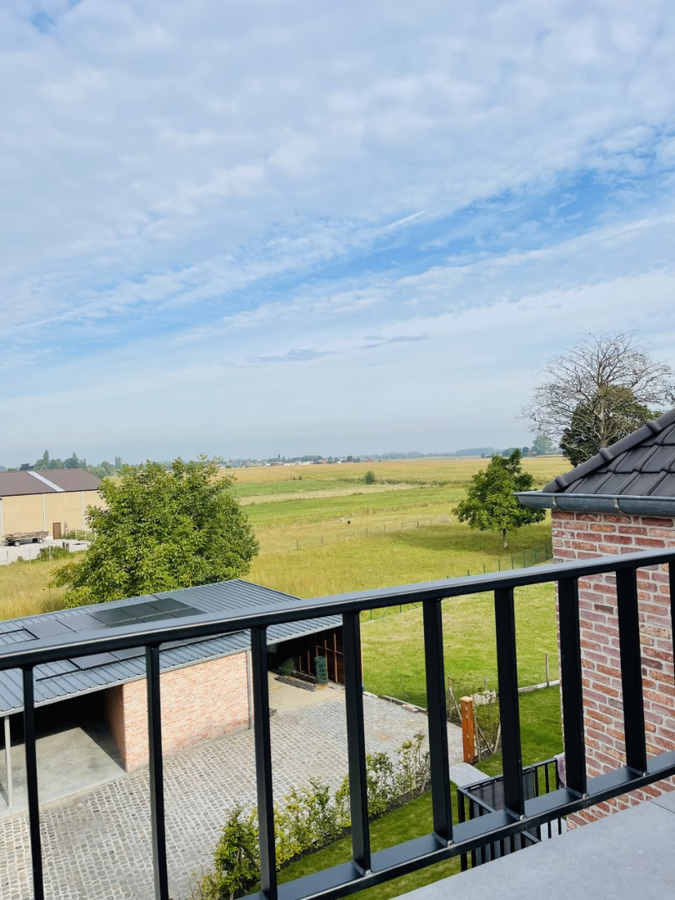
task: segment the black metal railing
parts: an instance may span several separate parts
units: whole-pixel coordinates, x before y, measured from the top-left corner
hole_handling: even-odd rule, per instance
[[[261,872],[261,900],[331,900],[514,836],[579,810],[675,774],[675,750],[647,758],[638,613],[637,569],[666,563],[669,567],[671,600],[675,599],[675,551],[603,557],[593,560],[305,600],[291,601],[284,608],[250,608],[245,614],[188,616],[171,624],[148,623],[88,632],[64,639],[63,635],[14,645],[0,651],[0,670],[21,669],[23,673],[27,788],[35,900],[43,900],[44,894],[35,736],[33,669],[39,664],[100,652],[145,646],[150,744],[150,791],[156,900],[169,900],[163,786],[159,650],[162,643],[250,629]],[[266,628],[274,625],[329,614],[343,615],[347,724],[353,861],[277,886],[269,713]],[[359,619],[364,610],[421,601],[423,612],[433,823],[432,833],[378,852],[371,852],[367,799]],[[449,770],[441,600],[481,592],[494,592],[500,714],[502,729],[504,808],[453,825]],[[518,696],[514,593],[519,586],[556,582],[559,588],[561,672],[566,770],[566,786],[528,800],[524,791]],[[582,705],[582,676],[579,619],[579,578],[615,572],[620,643],[624,727],[626,735],[626,765],[596,778],[587,778]]]
[[[563,819],[560,817],[547,823],[534,825],[530,829],[472,850],[470,854],[461,854],[461,870],[466,871],[470,858],[472,867],[480,865],[557,835],[562,834],[564,829]],[[504,776],[500,775],[479,781],[463,787],[457,786],[458,819],[460,823],[483,816],[504,808]],[[523,768],[522,777],[526,801],[560,788],[561,784],[556,759],[549,759]]]

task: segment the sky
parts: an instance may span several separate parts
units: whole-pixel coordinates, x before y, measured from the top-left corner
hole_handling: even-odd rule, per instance
[[[8,465],[76,452],[90,460],[221,456],[374,453],[396,450],[434,451],[531,443],[528,422],[519,417],[546,362],[591,333],[629,330],[648,343],[655,358],[675,364],[675,4],[666,0],[415,0],[226,0],[4,0],[0,7],[0,464]]]

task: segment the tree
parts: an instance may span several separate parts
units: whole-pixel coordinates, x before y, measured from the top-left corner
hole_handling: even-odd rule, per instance
[[[367,470],[363,477],[365,484],[371,485],[377,482],[377,478],[375,472],[372,470]]]
[[[582,461],[634,430],[646,421],[643,413],[638,414],[638,407],[669,406],[675,402],[675,374],[669,366],[652,359],[644,343],[630,333],[610,333],[590,336],[565,353],[554,358],[544,370],[544,381],[536,387],[530,404],[522,413],[532,421],[533,432],[559,441],[570,428],[574,435],[583,435],[583,440],[568,436],[568,446],[579,447],[574,457]],[[657,415],[648,409],[647,419]]]
[[[220,476],[218,461],[201,458],[193,463],[176,459],[168,471],[162,464],[149,461],[142,466],[122,466],[119,480],[105,479],[98,490],[106,508],[88,507],[88,524],[96,533],[96,538],[85,556],[57,571],[55,584],[69,586],[65,596],[66,606],[76,606],[221,581],[245,575],[259,547],[247,518],[230,491],[234,478]]]
[[[553,454],[554,450],[553,442],[546,436],[542,434],[538,434],[535,438],[532,445],[531,451],[538,456]]]
[[[601,420],[609,443],[613,443],[630,434],[657,415],[645,405],[637,402],[633,394],[628,388],[609,385],[600,389],[590,403],[580,403],[574,411],[569,427],[564,430],[560,443],[564,454],[575,467],[597,453],[600,447],[595,423]]]
[[[526,508],[519,503],[513,493],[531,490],[534,486],[534,479],[532,475],[521,470],[521,452],[516,448],[507,459],[499,455],[494,455],[486,469],[473,475],[468,489],[466,498],[459,503],[455,510],[460,521],[468,523],[471,528],[498,531],[502,533],[504,550],[508,547],[507,538],[507,531],[515,530],[525,525],[544,520],[546,510]]]

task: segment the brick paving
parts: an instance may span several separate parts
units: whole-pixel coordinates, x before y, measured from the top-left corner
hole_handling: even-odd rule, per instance
[[[41,818],[46,894],[51,900],[153,900],[153,891],[147,767],[95,789],[43,807]],[[210,870],[212,853],[228,810],[238,801],[246,810],[255,806],[255,775],[252,731],[243,730],[165,759],[165,787],[170,888],[173,900],[188,900],[195,876]],[[334,688],[326,692],[324,702],[283,711],[271,719],[275,793],[277,797],[318,775],[335,788],[347,773],[346,733],[343,691]],[[27,817],[23,813],[0,821],[0,897],[4,900],[30,900],[32,893]],[[393,753],[407,739],[419,731],[426,732],[426,717],[368,695],[364,697],[367,751]],[[449,724],[450,765],[462,760],[461,730]]]

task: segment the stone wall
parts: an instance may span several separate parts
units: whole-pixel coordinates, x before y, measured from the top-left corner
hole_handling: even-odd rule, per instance
[[[610,574],[580,580],[579,585],[585,732],[588,776],[593,777],[625,764],[625,754],[615,577]],[[639,609],[648,756],[675,749],[675,691],[669,578],[664,566],[638,570]],[[674,519],[555,511],[551,514],[554,557],[558,562],[593,558],[601,555],[675,548]],[[581,812],[572,818],[572,825],[599,818],[616,809],[623,809],[675,787],[672,778]]]
[[[248,685],[250,676],[246,652],[193,665],[162,674],[160,679],[163,750],[165,754],[181,750],[205,740],[217,737],[231,730],[249,725]],[[104,690],[104,708],[107,721],[127,772],[148,762],[147,695],[145,678]]]

